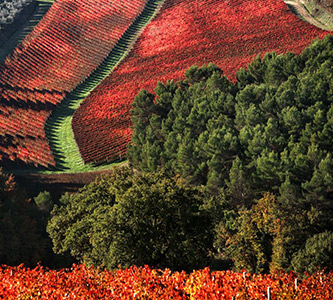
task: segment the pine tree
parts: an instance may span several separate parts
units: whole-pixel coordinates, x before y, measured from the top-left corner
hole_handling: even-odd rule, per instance
[[[236,160],[233,161],[232,166],[229,173],[229,178],[226,182],[227,188],[228,186],[228,191],[231,195],[235,204],[242,205],[249,208],[249,201],[252,200],[251,189],[250,190],[251,181],[241,161],[237,155]]]

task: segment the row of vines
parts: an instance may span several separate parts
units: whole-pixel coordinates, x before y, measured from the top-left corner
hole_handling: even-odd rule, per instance
[[[81,171],[88,171],[94,169],[96,166],[84,165],[85,157],[81,157],[74,138],[71,124],[73,114],[85,98],[104,80],[129,52],[143,29],[158,12],[164,0],[148,0],[144,8],[134,21],[125,31],[106,58],[103,61],[89,76],[70,93],[64,99],[55,109],[47,121],[46,126],[46,132],[52,151],[57,163],[56,168],[63,171],[65,170],[74,172]],[[95,149],[101,151],[104,149]]]
[[[121,158],[131,138],[130,110],[133,99],[140,89],[146,89],[151,92],[158,81],[164,82],[171,78],[176,79],[182,79],[185,70],[194,64],[199,65],[212,62],[219,66],[227,77],[234,79],[236,71],[241,67],[245,67],[256,55],[272,51],[279,53],[284,53],[288,51],[299,53],[317,37],[323,38],[328,33],[300,20],[291,12],[283,1],[267,0],[249,1],[245,0],[215,1],[167,0],[159,14],[146,28],[128,57],[124,60],[112,74],[89,95],[79,109],[75,113],[72,121],[74,134],[82,156],[86,162],[110,160]]]
[[[131,0],[121,2],[110,0],[105,0],[93,2],[87,0],[73,1],[60,0],[54,3],[42,20],[5,61],[0,68],[0,154],[3,159],[26,162],[45,166],[56,165],[53,157],[44,131],[45,121],[53,109],[64,97],[68,93],[89,76],[109,53],[124,32],[140,13],[146,4],[145,0]],[[30,128],[34,128],[33,132]]]
[[[1,267],[0,272],[0,295],[6,299],[91,299],[208,299],[254,299],[258,300],[263,299],[328,299],[333,299],[333,273],[324,274],[319,272],[312,275],[306,275],[302,280],[298,279],[294,273],[276,273],[268,275],[261,275],[228,271],[218,271],[212,272],[208,269],[194,271],[189,274],[185,272],[172,272],[168,269],[162,270],[152,269],[147,266],[138,268],[134,266],[128,269],[120,269],[113,271],[101,271],[81,265],[75,265],[69,270],[64,269],[57,271],[44,269],[40,267],[29,269],[22,266],[16,267]]]
[[[194,64],[200,65],[211,62],[221,67],[229,78],[234,78],[236,72],[240,67],[244,67],[259,53],[274,51],[281,53],[288,51],[299,53],[316,37],[322,38],[328,33],[302,21],[292,14],[283,1],[265,0],[247,1],[243,0],[213,1],[167,0],[159,14],[147,27],[129,55],[87,98],[73,116],[72,125],[76,142],[85,163],[100,162],[122,158],[125,154],[132,133],[129,113],[134,96],[143,88],[151,91],[158,81],[164,82],[170,78],[181,79],[186,69]],[[49,144],[53,139],[45,135],[45,124],[54,109],[67,95],[88,78],[104,60],[129,27],[143,11],[147,1],[141,0],[119,2],[111,0],[92,2],[87,0],[73,1],[60,0],[55,2],[38,25],[3,63],[0,68],[0,159],[9,162],[21,162],[48,167],[57,165]],[[60,128],[57,121],[47,125]]]

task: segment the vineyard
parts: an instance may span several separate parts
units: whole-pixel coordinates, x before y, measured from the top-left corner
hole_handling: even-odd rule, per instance
[[[226,76],[235,80],[235,73],[241,67],[245,67],[255,56],[271,51],[282,53],[289,51],[300,53],[316,37],[322,38],[328,33],[301,20],[293,14],[282,0],[256,1],[234,0],[230,1],[150,0],[121,1],[105,0],[93,2],[87,0],[73,1],[60,0],[53,3],[43,18],[34,29],[5,60],[0,67],[0,156],[4,165],[22,167],[27,165],[71,172],[93,170],[83,164],[108,162],[124,158],[126,154],[126,145],[130,142],[132,131],[129,113],[134,96],[143,88],[151,91],[158,81],[164,82],[171,78],[182,79],[185,70],[193,64],[201,65],[212,61],[223,69]]]
[[[55,109],[52,114],[48,119],[46,123],[46,134],[57,163],[56,168],[63,171],[67,169],[78,171],[90,171],[95,168],[84,164],[84,156],[82,160],[77,146],[75,142],[71,126],[72,119],[72,115],[82,102],[96,87],[101,82],[105,79],[127,54],[138,37],[141,31],[155,15],[163,3],[161,0],[149,0],[140,14],[126,30],[114,46],[110,53],[96,69],[80,84],[70,93],[64,99]]]
[[[4,160],[20,161],[45,166],[55,166],[55,161],[45,135],[44,126],[47,118],[53,109],[61,100],[90,74],[91,74],[109,53],[124,32],[140,13],[145,5],[145,1],[141,0],[135,1],[116,2],[106,0],[92,3],[84,0],[79,2],[67,1],[59,1],[55,2],[38,25],[3,63],[0,69],[0,89],[2,100],[0,109],[1,139],[1,155]],[[35,128],[32,132],[29,128]]]
[[[333,273],[324,274],[320,272],[298,280],[294,273],[277,273],[269,275],[260,275],[245,273],[238,273],[230,271],[218,271],[212,272],[207,268],[203,270],[194,271],[188,275],[185,271],[172,273],[169,269],[162,270],[152,269],[147,266],[138,268],[134,266],[128,269],[111,271],[101,271],[81,265],[75,265],[69,270],[64,269],[57,271],[49,270],[38,267],[34,269],[29,269],[22,266],[16,267],[1,267],[0,272],[1,276],[0,283],[0,292],[2,297],[9,300],[14,299],[134,299],[237,299],[257,299],[300,299],[304,300],[311,299],[333,299]]]
[[[301,15],[305,8],[294,0],[0,0],[0,228],[0,299],[247,299],[305,299],[333,299],[332,244],[332,193],[333,163],[330,139],[333,131],[332,78],[332,32],[307,23],[293,13],[286,3]],[[329,0],[310,0],[312,11],[307,11],[314,20],[331,20],[333,8]],[[240,271],[213,271],[217,266]],[[304,51],[316,39],[323,39]],[[325,10],[324,18],[318,8]]]
[[[283,1],[264,0],[252,1],[239,0],[227,1],[210,1],[171,0],[166,2],[159,15],[148,25],[129,55],[110,76],[89,95],[81,106],[75,113],[73,119],[73,131],[82,156],[86,162],[110,160],[119,158],[124,152],[131,138],[131,125],[129,113],[134,96],[142,89],[152,90],[158,81],[164,82],[171,78],[182,79],[185,70],[193,64],[200,65],[211,62],[219,66],[227,77],[234,79],[236,71],[241,67],[245,67],[259,53],[263,54],[270,51],[281,53],[289,51],[299,53],[316,37],[322,38],[328,33],[300,20],[291,12]]]

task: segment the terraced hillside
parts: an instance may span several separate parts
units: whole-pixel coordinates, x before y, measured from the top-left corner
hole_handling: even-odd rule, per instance
[[[170,78],[182,78],[185,70],[193,64],[201,65],[206,63],[213,62],[222,68],[227,76],[234,79],[235,72],[241,67],[245,67],[259,53],[263,54],[270,51],[281,53],[289,51],[299,53],[316,37],[322,38],[329,33],[303,21],[291,12],[282,0],[258,0],[254,1],[242,0],[215,1],[167,0],[160,13],[146,28],[130,54],[107,79],[93,91],[75,113],[73,119],[73,131],[82,156],[85,162],[100,161],[116,159],[123,155],[131,138],[131,125],[129,113],[134,96],[143,88],[151,91],[156,85],[157,80],[164,82]]]
[[[3,161],[7,162],[11,161],[27,163],[44,166],[55,166],[56,163],[50,149],[44,130],[45,122],[56,105],[71,91],[79,84],[85,80],[108,55],[119,39],[145,7],[146,0],[130,0],[124,1],[102,0],[93,2],[86,0],[75,1],[65,0],[59,0],[54,3],[42,20],[5,61],[0,68],[0,155]]]

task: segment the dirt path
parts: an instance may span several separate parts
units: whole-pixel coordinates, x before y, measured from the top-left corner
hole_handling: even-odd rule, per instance
[[[311,15],[311,14],[306,7],[306,5],[303,0],[284,0],[284,1],[293,12],[301,18],[310,23],[318,27],[323,29],[327,29],[327,26],[319,21]]]
[[[111,172],[111,170],[105,170],[103,171],[79,173],[47,174],[26,174],[14,175],[16,180],[20,187],[21,187],[27,192],[29,197],[34,197],[38,195],[42,191],[48,191],[52,194],[52,199],[55,200],[59,199],[66,191],[71,193],[76,192],[85,185],[90,183],[94,181],[97,177]],[[117,166],[118,167],[127,166],[129,162],[125,161],[125,162]]]

